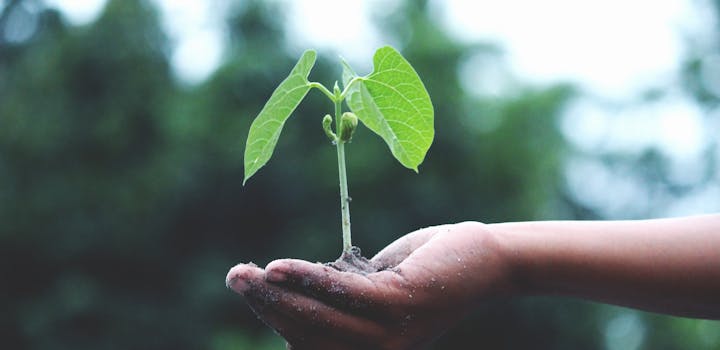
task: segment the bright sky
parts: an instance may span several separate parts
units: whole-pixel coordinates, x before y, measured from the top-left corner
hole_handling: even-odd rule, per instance
[[[671,78],[683,53],[682,33],[678,30],[696,26],[698,18],[690,1],[682,0],[613,0],[593,1],[559,0],[528,1],[520,0],[486,1],[436,0],[441,9],[443,22],[457,35],[467,40],[482,38],[503,43],[512,67],[522,78],[542,82],[561,80],[578,81],[595,93],[616,97],[623,97],[660,80]]]

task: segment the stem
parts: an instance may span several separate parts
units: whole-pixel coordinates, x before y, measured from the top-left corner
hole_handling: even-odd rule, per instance
[[[344,146],[344,142],[338,138],[336,143],[338,158],[339,179],[340,187],[341,211],[342,215],[343,251],[349,253],[351,246],[352,248],[351,235],[350,213],[349,210],[350,198],[348,194],[347,176],[346,171]],[[334,100],[335,110],[336,126],[340,125],[341,111],[341,106],[342,100],[338,98]]]
[[[364,80],[364,78],[362,77],[354,77],[354,78],[350,80],[350,81],[345,87],[345,88],[340,95],[340,100],[343,101],[349,91],[350,87],[358,81]]]
[[[316,88],[326,95],[330,100],[335,101],[337,100],[337,96],[336,96],[332,93],[323,85],[317,82],[309,82],[308,85],[311,88]]]

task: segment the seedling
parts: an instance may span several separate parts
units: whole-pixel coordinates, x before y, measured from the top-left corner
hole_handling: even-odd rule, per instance
[[[322,120],[322,127],[325,133],[337,150],[340,187],[343,245],[343,254],[350,253],[352,249],[348,190],[345,160],[345,144],[350,141],[359,121],[383,139],[396,159],[404,166],[417,172],[432,142],[434,135],[434,112],[430,98],[420,78],[405,58],[392,47],[386,46],[377,50],[373,57],[374,70],[366,76],[358,76],[346,62],[342,62],[343,67],[342,80],[344,88],[341,92],[336,80],[332,92],[321,83],[308,81],[308,77],[316,59],[316,52],[312,50],[305,51],[289,75],[276,89],[250,127],[244,158],[245,174],[243,184],[269,161],[285,122],[311,89],[316,88],[326,95],[334,104],[334,120],[335,130],[332,129],[333,117],[326,115]],[[342,113],[342,101],[345,101],[351,112]]]

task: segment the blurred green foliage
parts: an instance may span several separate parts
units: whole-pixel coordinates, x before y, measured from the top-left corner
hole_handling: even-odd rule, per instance
[[[239,261],[263,264],[283,256],[328,262],[341,252],[334,151],[321,132],[320,119],[331,107],[324,97],[313,93],[297,110],[264,174],[242,188],[242,151],[250,122],[297,57],[288,53],[277,3],[249,2],[228,15],[229,59],[203,85],[184,87],[172,75],[168,61],[169,44],[152,4],[139,0],[111,0],[97,21],[81,28],[67,25],[58,12],[37,1],[9,0],[0,14],[0,253],[1,343],[9,349],[283,349],[283,341],[265,328],[237,296],[226,290],[223,281],[227,269]],[[347,151],[355,242],[370,255],[402,234],[424,226],[464,220],[494,221],[594,217],[565,197],[560,170],[568,147],[557,128],[558,114],[575,93],[571,86],[522,86],[510,96],[480,98],[463,91],[457,73],[460,62],[473,55],[496,55],[495,47],[457,42],[431,19],[424,3],[409,2],[381,19],[380,27],[400,48],[422,77],[435,105],[437,137],[418,176],[395,163],[380,139],[360,127]],[[681,319],[574,301],[539,298],[513,301],[488,301],[467,321],[439,340],[436,349],[456,349],[471,341],[486,348],[585,349],[609,347],[608,337],[638,336],[647,349],[720,349],[720,327],[716,322]],[[311,79],[327,83],[340,72],[335,57],[320,57]],[[36,27],[26,29],[18,18],[33,19]],[[21,40],[12,40],[22,29],[32,34]],[[609,324],[620,330],[608,333]]]

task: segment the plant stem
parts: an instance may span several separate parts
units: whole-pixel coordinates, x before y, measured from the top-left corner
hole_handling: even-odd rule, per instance
[[[317,88],[331,100],[334,101],[337,99],[337,96],[333,95],[325,86],[317,82],[309,82],[308,85],[312,88]]]
[[[336,143],[338,159],[339,178],[340,186],[341,211],[342,215],[343,251],[349,253],[351,246],[352,248],[351,235],[351,230],[349,206],[351,200],[348,194],[347,176],[346,171],[344,145],[345,142],[338,138]],[[335,107],[336,126],[340,126],[341,114],[341,106],[342,100],[338,98],[334,101]]]

